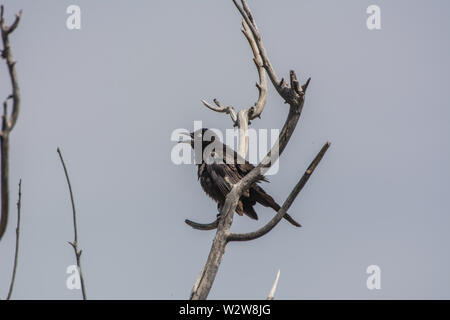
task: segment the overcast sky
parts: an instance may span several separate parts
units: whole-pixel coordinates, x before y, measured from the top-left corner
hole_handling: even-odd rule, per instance
[[[78,211],[79,235],[88,299],[186,299],[207,257],[215,231],[195,231],[183,223],[186,218],[201,222],[212,222],[217,212],[216,204],[201,191],[195,165],[173,165],[170,156],[174,143],[169,137],[175,128],[193,129],[194,120],[201,120],[206,127],[222,129],[233,127],[228,116],[205,109],[199,100],[216,98],[239,109],[255,103],[257,77],[250,48],[240,31],[240,17],[231,0],[161,1],[108,1],[2,0],[9,23],[16,12],[23,8],[22,22],[10,38],[22,95],[22,110],[11,138],[11,217],[6,234],[0,243],[0,297],[6,296],[12,269],[15,239],[17,184],[23,178],[21,246],[13,299],[80,299],[81,291],[66,288],[66,267],[75,263],[73,249],[66,243],[73,240],[71,208],[64,174],[55,149],[61,147],[72,181]],[[229,244],[210,295],[211,299],[262,299],[267,296],[278,269],[282,269],[276,299],[347,299],[450,298],[450,124],[450,100],[448,94],[450,79],[450,2],[443,0],[385,1],[249,0],[271,61],[280,77],[286,77],[293,68],[302,81],[312,76],[301,120],[280,161],[279,172],[263,187],[281,204],[322,145],[329,140],[332,146],[288,212],[304,226],[300,230],[283,221],[269,234],[255,241]],[[289,109],[271,86],[262,119],[251,122],[254,128],[280,129]],[[274,216],[273,210],[258,205],[259,221],[235,216],[233,231],[253,231]],[[81,30],[66,29],[66,8],[73,3],[81,7]],[[381,30],[368,30],[366,8],[374,3],[381,8]],[[370,264],[381,267],[381,290],[368,290],[366,269]],[[0,100],[10,94],[10,83],[3,60],[0,65]]]

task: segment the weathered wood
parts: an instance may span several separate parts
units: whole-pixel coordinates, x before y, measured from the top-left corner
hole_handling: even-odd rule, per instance
[[[232,107],[224,107],[215,101],[218,108],[213,107],[204,101],[202,101],[206,106],[214,111],[230,113],[235,126],[240,130],[239,139],[239,155],[245,159],[248,146],[248,125],[250,120],[260,116],[266,100],[267,85],[263,73],[263,67],[268,76],[279,94],[290,107],[285,123],[275,144],[261,162],[232,188],[228,194],[220,212],[221,216],[209,255],[205,265],[195,283],[191,292],[190,299],[197,300],[206,299],[209,293],[226,249],[228,241],[242,241],[255,239],[269,232],[282,218],[303,187],[329,147],[329,142],[324,146],[290,194],[283,206],[268,224],[254,232],[243,234],[234,234],[230,233],[234,213],[239,200],[242,195],[260,176],[265,174],[272,164],[276,162],[288,143],[298,123],[303,107],[306,88],[309,84],[310,78],[305,84],[300,86],[294,71],[290,71],[290,87],[283,79],[279,80],[271,64],[252,14],[245,0],[241,0],[242,7],[236,0],[232,0],[243,18],[243,31],[254,53],[254,61],[260,76],[260,82],[257,86],[259,90],[259,97],[254,106],[238,112],[237,117]]]
[[[265,225],[259,229],[253,232],[242,234],[229,233],[227,241],[247,241],[256,239],[266,234],[274,228],[278,224],[292,204],[295,199],[303,188],[310,177],[330,146],[328,141],[321,149],[309,166],[284,203],[280,209],[274,217]]]
[[[219,223],[220,218],[217,218],[214,222],[205,224],[199,223],[186,219],[185,222],[187,224],[193,228],[199,230],[213,230],[217,228]]]
[[[13,58],[9,41],[9,36],[17,27],[20,21],[22,11],[17,14],[13,23],[8,27],[4,18],[4,8],[2,4],[0,7],[0,25],[3,48],[0,56],[5,59],[10,79],[11,80],[12,92],[3,103],[3,113],[0,136],[1,168],[0,166],[1,176],[1,206],[0,229],[0,240],[2,239],[7,227],[9,211],[9,141],[10,133],[14,127],[17,121],[19,113],[21,97],[15,65],[16,63]],[[10,117],[8,119],[8,100],[12,99],[12,109]]]

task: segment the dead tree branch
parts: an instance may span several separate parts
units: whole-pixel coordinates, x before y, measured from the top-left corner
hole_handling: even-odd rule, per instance
[[[234,213],[238,202],[244,191],[257,181],[260,176],[265,174],[272,164],[276,162],[288,143],[296,127],[303,108],[305,93],[311,79],[308,79],[304,85],[300,85],[294,71],[290,71],[290,86],[283,79],[279,80],[271,64],[261,39],[261,37],[251,12],[245,0],[241,0],[239,5],[238,0],[232,0],[243,18],[243,32],[249,42],[254,55],[254,60],[260,77],[258,101],[251,107],[238,112],[237,121],[233,120],[240,130],[239,139],[239,155],[245,159],[248,146],[248,137],[247,133],[249,120],[261,115],[266,99],[267,86],[264,71],[267,73],[278,93],[290,106],[288,115],[276,143],[262,161],[234,186],[228,194],[220,212],[221,217],[218,223],[217,231],[208,257],[205,265],[193,287],[190,298],[194,300],[206,299],[209,293],[225,251],[226,246],[229,241],[241,241],[255,239],[267,233],[279,222],[299,193],[322,158],[329,146],[328,141],[308,168],[287,199],[283,206],[269,223],[257,231],[245,234],[236,234],[230,233]],[[216,103],[219,108],[212,108],[204,102],[207,107],[218,112],[229,112],[234,109],[221,107]]]
[[[284,203],[281,208],[275,216],[265,225],[259,229],[253,232],[243,234],[229,233],[227,240],[230,241],[248,241],[256,239],[266,234],[274,228],[279,222],[283,218],[284,214],[288,211],[293,202],[296,198],[305,185],[308,180],[323,157],[330,145],[328,141],[322,148],[311,163]]]
[[[258,117],[259,118],[265,106],[267,97],[267,82],[263,62],[259,48],[252,32],[251,31],[249,26],[244,19],[242,22],[242,32],[248,41],[254,57],[253,59],[258,73],[259,81],[256,85],[259,93],[258,98],[254,105],[244,109],[240,110],[237,114],[232,106],[223,107],[217,99],[213,100],[217,107],[215,107],[203,100],[202,103],[211,110],[218,112],[230,114],[233,122],[233,125],[239,129],[239,141],[237,153],[245,160],[248,150],[248,125],[250,121]]]
[[[15,254],[14,259],[14,263],[12,276],[8,294],[6,300],[10,300],[13,290],[15,281],[16,273],[18,262],[19,242],[20,234],[20,228],[21,212],[21,208],[22,186],[22,182],[20,179],[19,184],[18,198],[17,205],[17,218],[16,237]]]
[[[258,100],[253,106],[249,108],[249,120],[253,120],[257,117],[259,117],[263,110],[266,103],[267,95],[267,81],[264,70],[262,58],[255,40],[247,23],[243,20],[241,30],[248,41],[251,48],[254,56],[253,60],[257,69],[259,78],[259,83],[256,83],[256,86],[259,92]]]
[[[237,116],[235,111],[233,107],[231,106],[224,106],[216,99],[213,100],[217,107],[215,107],[210,104],[204,100],[201,100],[204,105],[211,110],[216,112],[229,114],[233,122],[233,124],[237,125]]]
[[[220,218],[217,218],[214,222],[206,224],[203,224],[199,223],[186,219],[185,222],[187,224],[193,228],[199,230],[213,230],[217,228],[219,223]]]
[[[277,287],[280,275],[280,270],[278,270],[274,283],[271,289],[267,298],[267,300],[273,300]]]
[[[0,230],[0,241],[6,231],[9,212],[9,136],[17,121],[20,108],[20,93],[15,66],[16,63],[13,58],[9,40],[9,36],[18,26],[21,16],[21,11],[17,14],[13,23],[8,27],[4,18],[4,8],[2,4],[0,7],[0,24],[3,49],[0,56],[5,59],[11,82],[12,88],[12,92],[3,103],[3,114],[0,135],[1,167],[1,207]],[[8,117],[8,100],[12,99],[12,108],[11,115]]]
[[[58,153],[63,167],[67,182],[69,190],[72,208],[73,215],[74,237],[74,242],[67,242],[73,247],[76,258],[79,276],[80,278],[82,292],[83,300],[86,300],[86,291],[84,279],[81,266],[81,258],[82,250],[78,250],[78,238],[76,214],[75,203],[72,189],[70,180],[66,166],[60,149],[56,148]]]

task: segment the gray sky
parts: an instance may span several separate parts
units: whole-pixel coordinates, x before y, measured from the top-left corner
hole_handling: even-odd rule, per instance
[[[208,223],[215,218],[216,204],[205,196],[196,178],[196,166],[172,164],[170,135],[175,128],[193,129],[193,120],[202,120],[205,126],[224,130],[232,125],[228,117],[203,108],[199,100],[216,98],[239,109],[255,102],[257,76],[248,44],[240,32],[240,16],[231,1],[77,1],[5,1],[8,22],[19,9],[24,9],[21,24],[10,38],[22,92],[22,112],[11,137],[11,218],[6,235],[0,244],[0,295],[5,298],[12,268],[15,238],[17,182],[23,178],[23,197],[20,260],[13,299],[80,299],[80,291],[66,289],[66,267],[74,263],[73,249],[66,242],[73,239],[71,208],[64,175],[55,149],[61,146],[71,177],[78,209],[79,235],[88,299],[185,299],[208,255],[214,232],[195,231],[183,223],[185,218]],[[302,80],[312,77],[302,118],[280,162],[280,170],[264,188],[281,204],[324,142],[330,140],[333,144],[315,173],[289,211],[304,227],[297,230],[283,220],[272,232],[257,241],[229,244],[209,298],[265,299],[278,269],[282,269],[276,299],[335,299],[450,298],[450,197],[450,114],[448,92],[450,80],[450,3],[446,1],[385,1],[249,0],[271,60],[279,75],[286,77],[292,68]],[[271,86],[262,119],[251,123],[256,128],[281,128],[288,109]],[[275,212],[257,205],[259,222],[236,216],[233,231],[251,231],[266,223]],[[81,6],[82,30],[66,29],[66,7],[72,3]],[[371,31],[366,28],[366,8],[373,3],[381,6],[381,30]],[[373,263],[381,267],[381,290],[366,289],[366,268]],[[6,97],[11,90],[3,60],[0,65],[0,97]]]

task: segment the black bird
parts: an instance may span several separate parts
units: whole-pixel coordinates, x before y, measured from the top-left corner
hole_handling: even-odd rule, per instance
[[[204,128],[189,134],[191,141],[182,141],[182,143],[189,143],[195,151],[195,145],[198,145],[197,150],[202,155],[201,160],[197,161],[198,169],[198,178],[205,193],[217,202],[219,210],[223,205],[227,195],[231,190],[233,185],[237,183],[248,173],[255,167],[247,161],[242,159],[235,151],[226,145],[221,143],[213,131]],[[272,207],[277,213],[280,207],[269,194],[268,194],[257,184],[261,181],[269,182],[262,174],[257,180],[249,189],[244,192],[239,201],[235,211],[241,216],[245,214],[251,218],[257,220],[258,216],[253,207],[257,203],[267,207]],[[284,218],[296,227],[302,226],[289,215],[285,213]]]

